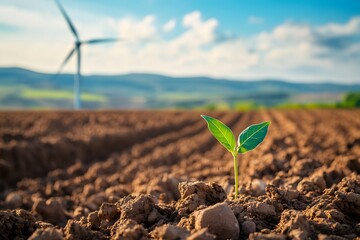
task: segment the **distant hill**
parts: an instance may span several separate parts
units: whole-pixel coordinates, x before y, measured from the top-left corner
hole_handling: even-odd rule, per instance
[[[331,101],[339,99],[343,93],[354,91],[360,91],[360,84],[347,85],[328,83],[297,83],[275,80],[247,81],[242,80],[237,81],[222,79],[215,79],[204,77],[172,77],[150,74],[126,74],[122,75],[107,76],[95,75],[83,76],[81,85],[83,104],[85,108],[154,108],[177,107],[194,107],[207,104],[223,102],[231,104],[241,101],[251,101],[266,105],[272,105],[287,101],[305,101],[309,99],[324,101]],[[73,74],[68,74],[55,75],[36,72],[20,68],[0,68],[0,108],[72,108]]]

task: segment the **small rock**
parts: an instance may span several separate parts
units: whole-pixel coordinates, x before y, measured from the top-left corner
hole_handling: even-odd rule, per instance
[[[285,198],[289,200],[293,200],[299,197],[300,195],[299,191],[292,189],[286,189],[284,192],[284,194]]]
[[[46,201],[42,199],[37,199],[32,208],[33,211],[37,213],[41,216],[47,221],[53,224],[60,225],[65,225],[67,218],[65,211],[61,203],[54,198],[51,198]]]
[[[189,232],[184,228],[172,225],[167,224],[156,228],[155,229],[151,234],[152,238],[161,240],[186,239],[186,238],[189,234]]]
[[[254,196],[258,196],[265,195],[266,193],[265,188],[266,190],[266,184],[263,180],[259,179],[255,179],[251,181],[251,191],[252,191]]]
[[[239,239],[239,224],[234,214],[226,203],[219,203],[197,212],[196,211],[195,222],[195,230],[199,230],[203,228],[208,228],[208,231],[213,234],[216,235],[217,239]]]
[[[252,233],[256,231],[256,224],[252,221],[244,221],[241,226],[242,228],[242,232],[247,236]]]
[[[9,193],[6,197],[5,201],[6,203],[9,207],[10,208],[14,209],[16,208],[20,208],[22,205],[22,197],[19,193],[15,192],[10,192],[12,193]]]

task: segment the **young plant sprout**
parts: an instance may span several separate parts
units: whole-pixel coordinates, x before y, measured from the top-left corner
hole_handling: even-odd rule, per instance
[[[238,161],[237,157],[238,153],[243,154],[256,148],[264,139],[267,133],[270,121],[263,122],[259,124],[255,124],[248,127],[243,131],[239,134],[237,144],[234,135],[230,128],[220,121],[214,118],[203,115],[200,116],[207,122],[209,130],[216,139],[232,154],[234,161],[235,192],[234,198],[236,199],[238,196]]]

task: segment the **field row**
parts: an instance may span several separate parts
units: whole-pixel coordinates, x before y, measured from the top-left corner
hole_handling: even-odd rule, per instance
[[[217,180],[222,178],[231,183],[232,179],[232,157],[216,141],[207,130],[206,125],[197,112],[125,112],[104,114],[103,112],[93,113],[72,113],[32,113],[25,116],[20,113],[11,113],[1,120],[3,122],[1,135],[3,139],[9,136],[9,132],[22,132],[29,137],[39,138],[39,140],[21,138],[21,140],[13,139],[0,148],[0,155],[4,162],[2,167],[7,168],[9,172],[15,171],[19,174],[2,175],[8,183],[13,183],[23,177],[45,176],[50,170],[51,181],[59,180],[55,176],[59,175],[63,181],[76,179],[79,183],[65,183],[73,188],[95,181],[99,177],[106,179],[116,179],[116,183],[110,181],[106,185],[111,186],[117,183],[127,185],[129,192],[142,191],[141,185],[150,181],[154,175],[167,173],[179,179]],[[347,162],[355,165],[360,156],[360,111],[300,110],[296,111],[268,111],[241,113],[232,112],[224,113],[209,113],[227,123],[237,134],[250,124],[266,120],[272,121],[268,137],[258,150],[240,157],[241,178],[244,180],[249,177],[266,178],[273,178],[280,173],[289,174],[295,166],[311,172],[322,165],[330,166],[338,164],[333,160],[348,158]],[[67,120],[58,128],[59,115]],[[80,168],[78,176],[68,169]],[[120,127],[115,121],[125,124]],[[52,142],[47,140],[52,137],[56,139]],[[31,118],[35,122],[30,128]]]

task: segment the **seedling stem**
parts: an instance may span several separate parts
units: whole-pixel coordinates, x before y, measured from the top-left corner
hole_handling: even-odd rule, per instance
[[[235,185],[235,193],[234,198],[237,199],[238,195],[239,180],[238,179],[239,174],[238,171],[239,171],[238,162],[237,154],[233,154],[234,162],[234,169]]]

